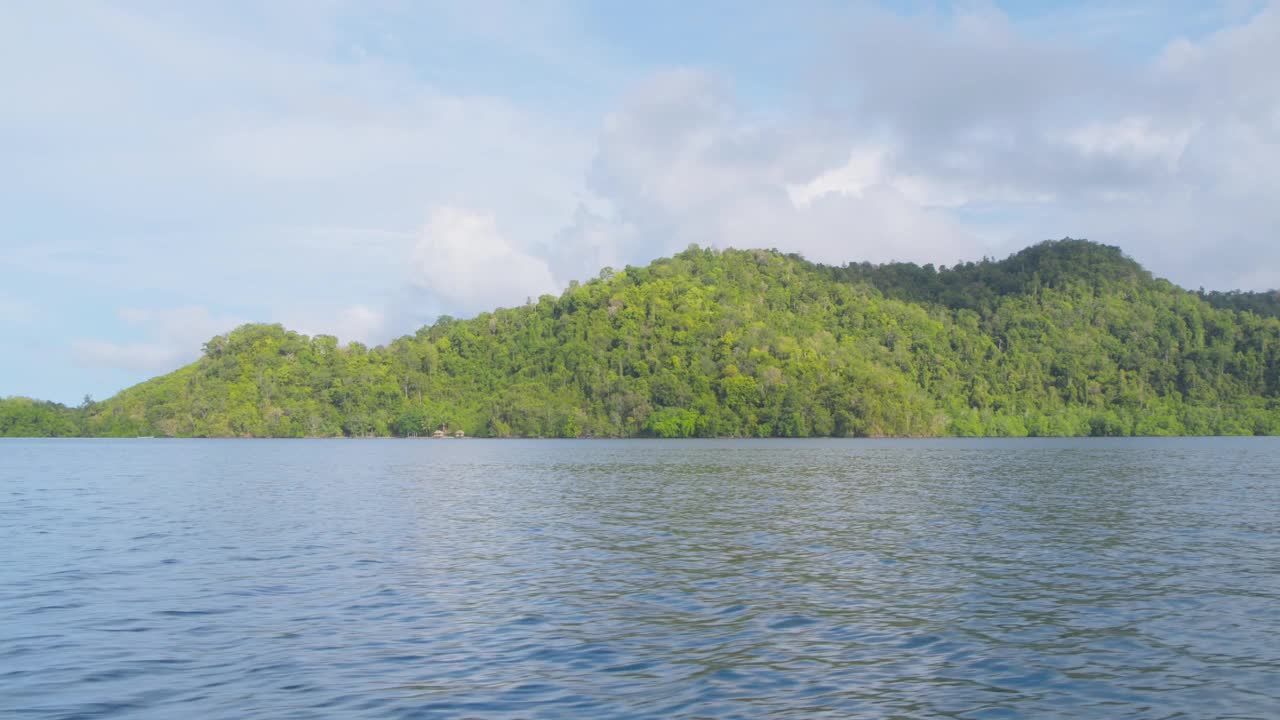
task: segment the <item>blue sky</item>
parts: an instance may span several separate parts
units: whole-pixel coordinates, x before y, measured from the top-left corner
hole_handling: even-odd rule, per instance
[[[1280,82],[1280,4],[1271,1],[863,3],[361,2],[310,0],[263,3],[55,2],[0,4],[0,158],[0,393],[75,402],[87,393],[99,398],[196,358],[205,339],[247,321],[264,321],[374,344],[411,331],[443,312],[459,316],[559,289],[608,265],[640,264],[689,245],[775,247],[825,262],[907,260],[942,263],[1002,255],[1043,239],[1073,236],[1119,245],[1156,272],[1188,287],[1265,289],[1280,286]]]

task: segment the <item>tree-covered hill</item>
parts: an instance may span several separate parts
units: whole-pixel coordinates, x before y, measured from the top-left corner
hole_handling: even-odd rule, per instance
[[[1280,291],[1251,292],[1235,291],[1222,292],[1218,291],[1211,291],[1207,292],[1201,289],[1198,294],[1211,305],[1220,308],[1252,312],[1260,316],[1280,318]]]
[[[442,426],[480,436],[937,436],[1280,434],[1280,318],[1239,310],[1157,279],[1115,248],[1075,239],[1038,244],[1006,259],[938,268],[910,264],[823,266],[772,251],[691,249],[672,258],[613,272],[529,304],[460,320],[446,318],[383,347],[341,346],[333,336],[303,336],[276,325],[246,325],[208,342],[199,361],[119,393],[109,400],[72,409],[21,399],[0,400],[0,435],[315,436],[426,435]]]

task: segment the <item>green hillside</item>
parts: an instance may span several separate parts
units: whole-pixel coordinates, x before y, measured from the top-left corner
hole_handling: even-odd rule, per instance
[[[1193,293],[1156,278],[1117,249],[1076,239],[1038,244],[1006,259],[938,268],[910,264],[823,266],[771,251],[692,249],[644,267],[614,271],[533,303],[464,320],[446,318],[383,347],[340,346],[333,336],[303,336],[276,325],[247,325],[211,340],[197,362],[76,410],[17,398],[0,402],[0,434],[250,436],[425,435],[443,426],[478,436],[939,436],[1280,434],[1280,323],[1261,294]]]

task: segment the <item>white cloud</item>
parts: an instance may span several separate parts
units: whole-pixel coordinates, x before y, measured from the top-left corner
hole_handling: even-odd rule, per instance
[[[97,340],[76,340],[71,347],[78,362],[87,366],[151,372],[171,371],[183,362],[185,354],[183,349],[174,346],[151,342],[121,343]],[[191,360],[195,357],[185,358]]]
[[[274,313],[273,320],[294,331],[311,336],[322,334],[335,336],[341,343],[358,342],[368,345],[380,344],[390,338],[393,329],[389,327],[387,314],[384,309],[366,304],[355,304],[347,306],[309,305],[290,307]]]
[[[596,276],[604,267],[619,269],[636,258],[630,250],[639,244],[638,231],[633,225],[612,218],[603,212],[592,210],[584,204],[577,208],[569,225],[560,231],[545,251],[549,266],[559,284],[564,285],[573,280],[585,280]]]
[[[37,310],[32,304],[24,300],[0,296],[0,323],[14,325],[25,325],[32,322],[36,318]]]
[[[1013,22],[992,6],[903,16],[866,10],[787,12],[784,33],[816,62],[810,77],[751,72],[756,59],[708,57],[721,72],[609,66],[622,56],[562,8],[487,10],[302,3],[236,10],[212,6],[0,4],[0,84],[9,102],[0,118],[0,152],[11,171],[0,175],[0,265],[38,280],[21,301],[0,299],[0,321],[14,323],[33,310],[156,294],[213,309],[228,298],[297,329],[373,343],[440,312],[463,314],[524,300],[612,266],[646,262],[690,244],[776,247],[827,262],[900,259],[943,263],[1009,251],[1046,237],[1080,236],[1120,245],[1157,272],[1191,287],[1272,286],[1280,263],[1280,171],[1280,3],[1229,18],[1230,28],[1155,45],[1175,16],[1145,2],[1141,13],[1063,10]],[[189,359],[220,326],[216,310],[126,311],[121,333],[79,341],[76,357],[100,365],[163,369]],[[64,348],[73,325],[49,323],[45,343]],[[1141,25],[1144,50],[1125,44]],[[1064,31],[1093,24],[1102,35]]]
[[[558,239],[574,250],[556,257],[557,276],[585,269],[574,258],[609,259],[609,264],[642,263],[693,244],[717,247],[774,247],[825,262],[902,259],[942,262],[982,253],[984,241],[929,205],[953,203],[924,179],[895,174],[888,165],[891,147],[870,141],[856,141],[847,134],[796,118],[761,120],[739,106],[726,83],[707,73],[683,70],[659,74],[640,86],[605,123],[589,182],[605,209],[595,213],[582,208]]]
[[[641,263],[692,244],[776,247],[825,262],[904,260],[947,263],[1010,251],[1042,239],[1072,235],[1120,245],[1158,272],[1188,286],[1259,288],[1273,274],[1256,269],[1280,267],[1280,249],[1273,237],[1280,213],[1273,199],[1280,187],[1280,90],[1269,69],[1280,63],[1280,2],[1200,40],[1177,39],[1150,61],[1116,59],[1060,37],[1047,42],[1028,36],[995,8],[909,18],[874,12],[855,12],[855,29],[840,37],[842,49],[820,73],[818,113],[792,110],[763,117],[738,103],[727,79],[691,69],[656,74],[636,88],[604,122],[589,180],[596,202],[580,209],[557,238],[563,249],[549,254],[558,278],[590,276],[589,262]]]
[[[385,328],[385,318],[382,312],[363,305],[355,305],[342,309],[339,313],[334,324],[334,334],[341,338],[358,341],[369,344],[380,340]]]
[[[908,174],[895,171],[892,161],[897,149],[888,143],[877,145],[855,146],[845,164],[824,172],[806,183],[787,186],[787,191],[793,202],[799,208],[807,207],[817,198],[827,195],[846,195],[861,199],[874,189],[895,191],[905,201],[922,209],[956,208],[979,202],[1047,202],[1053,197],[1046,193],[1035,194],[1010,188],[968,187],[946,181],[929,173]]]
[[[1175,169],[1194,129],[1190,126],[1167,128],[1158,127],[1152,119],[1147,117],[1128,117],[1112,122],[1086,123],[1070,129],[1062,135],[1063,140],[1085,155],[1129,156],[1135,159],[1150,159],[1163,165],[1170,170]]]
[[[1120,245],[1158,273],[1189,286],[1260,288],[1268,274],[1255,272],[1256,266],[1280,267],[1280,247],[1272,237],[1280,222],[1280,208],[1272,201],[1280,186],[1280,86],[1269,69],[1280,64],[1280,3],[1270,2],[1260,13],[1234,16],[1238,24],[1197,39],[1176,39],[1151,60],[1122,59],[1079,45],[1074,37],[1035,38],[992,8],[937,17],[901,17],[875,12],[856,13],[854,29],[842,36],[844,50],[820,76],[823,107],[836,108],[853,149],[847,161],[812,180],[792,186],[792,197],[801,205],[822,195],[868,196],[872,188],[889,188],[920,209],[946,209],[945,218],[981,243],[965,246],[968,254],[983,246],[999,254],[1041,239],[1071,235]]]
[[[827,194],[835,193],[861,197],[865,191],[873,186],[886,181],[884,166],[887,147],[873,147],[853,148],[845,164],[824,172],[803,184],[788,185],[787,190],[792,202],[799,207],[808,206],[814,199]]]
[[[511,305],[558,289],[547,263],[516,246],[501,233],[494,216],[456,207],[440,206],[433,209],[421,236],[413,250],[411,260],[411,279],[416,285],[433,293],[446,302],[448,307],[464,312],[487,309],[494,305]]]
[[[135,328],[145,336],[144,340],[132,342],[117,342],[95,339],[81,339],[72,343],[73,356],[83,365],[153,372],[167,371],[198,358],[204,342],[239,325],[241,321],[231,317],[212,313],[204,306],[184,306],[164,309],[142,308],[122,308],[116,314],[122,322]]]
[[[436,72],[423,72],[421,54],[396,48],[398,42],[437,52],[441,43],[466,43],[471,33],[486,34],[480,15],[305,3],[244,11],[191,6],[178,8],[101,5],[69,11],[50,5],[0,7],[0,35],[6,56],[22,60],[0,66],[0,83],[14,110],[0,115],[0,152],[14,171],[0,178],[0,215],[6,219],[0,262],[11,257],[21,270],[109,296],[127,289],[172,290],[211,306],[229,294],[276,317],[292,307],[349,304],[405,281],[405,258],[425,209],[437,204],[487,208],[502,218],[511,244],[525,247],[553,236],[576,206],[591,146],[569,116],[472,86],[455,58]],[[559,23],[550,11],[536,13],[540,29]],[[463,35],[451,36],[441,22],[464,24]],[[37,224],[39,233],[19,232],[8,224]],[[346,52],[369,43],[382,52]],[[480,38],[472,53],[500,39]],[[110,254],[111,273],[97,259]],[[514,51],[503,32],[503,50]]]
[[[247,321],[232,316],[214,313],[202,306],[184,306],[172,308],[121,308],[116,316],[142,336],[140,340],[123,342],[94,339],[80,339],[72,343],[73,356],[79,364],[92,367],[114,368],[155,373],[169,371],[198,358],[205,342],[217,335],[224,334]],[[288,328],[307,335],[332,334],[344,342],[357,341],[367,344],[375,344],[386,340],[388,333],[386,318],[382,311],[364,304],[357,304],[327,311],[313,307],[288,311],[277,318]]]
[[[174,308],[123,308],[117,312],[120,319],[132,325],[144,327],[166,338],[172,338],[182,341],[203,341],[237,323],[235,319],[215,315],[203,306],[182,306]]]

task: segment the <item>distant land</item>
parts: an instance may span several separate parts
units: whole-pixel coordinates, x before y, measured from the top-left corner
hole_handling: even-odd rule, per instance
[[[385,346],[341,345],[330,335],[308,337],[275,325],[249,324],[209,340],[199,361],[101,400],[73,408],[24,398],[0,399],[0,436],[158,436],[195,437],[428,436],[442,428],[482,437],[1122,436],[1280,434],[1280,293],[1192,292],[1156,278],[1117,248],[1076,239],[1038,243],[1007,258],[939,267],[903,263],[824,266],[776,251],[691,249],[643,267],[603,270],[598,278],[518,306],[460,320],[447,317]]]

